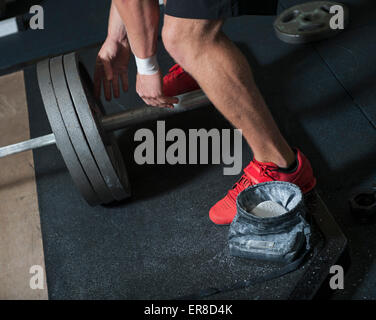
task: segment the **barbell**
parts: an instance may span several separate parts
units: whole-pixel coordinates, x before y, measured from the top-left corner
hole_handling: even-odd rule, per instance
[[[75,185],[89,205],[104,204],[125,199],[130,196],[131,190],[126,168],[122,155],[113,131],[142,123],[146,121],[162,119],[171,115],[208,105],[210,102],[201,90],[194,91],[178,96],[179,102],[171,109],[154,107],[143,105],[114,114],[106,115],[103,107],[100,102],[93,97],[91,79],[86,69],[77,57],[76,52],[42,61],[37,64],[37,76],[44,107],[52,130],[50,134],[11,145],[0,147],[0,158],[25,151],[43,147],[55,144],[60,152]]]
[[[274,23],[275,32],[278,38],[283,41],[290,44],[304,44],[322,40],[332,37],[343,31],[343,29],[336,28],[332,28],[330,21],[335,17],[336,13],[331,11],[332,6],[335,9],[341,7],[342,9],[343,28],[346,28],[349,22],[349,9],[342,3],[330,1],[309,1],[288,8],[278,15]]]

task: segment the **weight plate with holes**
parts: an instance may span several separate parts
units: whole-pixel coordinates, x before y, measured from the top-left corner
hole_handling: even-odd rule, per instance
[[[113,197],[117,200],[122,200],[130,196],[130,186],[123,161],[123,157],[114,159],[111,151],[110,155],[107,151],[106,146],[114,143],[117,149],[116,140],[111,139],[112,134],[106,134],[99,125],[98,119],[102,117],[104,113],[103,108],[99,102],[96,102],[92,94],[92,84],[91,79],[83,65],[78,61],[75,52],[64,56],[64,69],[68,85],[75,108],[95,159],[102,175],[112,193]],[[118,174],[117,165],[120,161],[125,171]]]
[[[50,72],[53,85],[58,106],[63,119],[64,123],[72,144],[75,150],[79,160],[92,186],[102,203],[109,203],[115,200],[114,199],[101,174],[95,161],[90,149],[84,133],[72,102],[65,77],[63,66],[63,59],[61,55],[50,60]]]
[[[349,13],[347,7],[340,3],[328,1],[314,1],[294,6],[282,12],[277,18],[274,23],[274,27],[277,37],[284,42],[292,44],[299,44],[308,43],[325,39],[333,36],[344,30],[340,29],[332,29],[330,26],[330,21],[334,14],[330,13],[330,9],[332,6],[339,5],[343,7],[344,15],[344,27],[345,29],[349,21]]]
[[[53,87],[50,72],[49,61],[48,59],[37,64],[37,74],[39,86],[43,102],[51,128],[55,136],[57,148],[59,149],[74,183],[88,204],[93,206],[100,204],[100,200],[91,185],[84,171],[73,147],[68,134],[58,107],[55,94]]]

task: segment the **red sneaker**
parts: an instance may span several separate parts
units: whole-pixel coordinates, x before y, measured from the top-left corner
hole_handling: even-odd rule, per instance
[[[284,181],[293,183],[299,186],[303,193],[307,193],[315,187],[316,182],[310,162],[300,150],[296,148],[296,154],[298,165],[297,169],[291,173],[287,173],[280,171],[278,166],[273,163],[263,163],[253,159],[250,163],[244,170],[245,172],[239,180],[227,194],[225,197],[218,202],[210,209],[209,214],[210,219],[216,224],[223,225],[231,223],[237,212],[236,205],[236,198],[239,193],[251,185],[269,181]]]
[[[192,91],[196,90],[200,88],[196,81],[186,72],[184,70],[179,64],[175,64],[163,78],[163,92],[165,96],[175,96]]]

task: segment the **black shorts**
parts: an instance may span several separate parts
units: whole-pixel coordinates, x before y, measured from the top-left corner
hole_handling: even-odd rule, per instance
[[[244,15],[275,15],[277,12],[278,0],[167,0],[165,10],[165,14],[179,18],[202,19],[207,19],[211,20],[218,19],[222,19]]]

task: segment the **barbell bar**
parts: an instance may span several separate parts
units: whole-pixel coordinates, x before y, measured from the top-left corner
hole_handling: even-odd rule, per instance
[[[131,109],[104,116],[100,119],[100,125],[106,132],[110,132],[141,124],[147,121],[150,121],[167,118],[169,116],[198,108],[209,104],[209,102],[202,90],[195,90],[195,91],[177,96],[179,98],[179,102],[175,104],[173,109],[152,107],[145,104]],[[46,135],[5,146],[0,147],[0,158],[6,157],[15,154],[56,144],[54,132]]]
[[[124,199],[130,196],[130,185],[125,165],[120,150],[113,132],[122,129],[149,121],[161,119],[210,104],[209,100],[201,90],[192,91],[178,96],[179,101],[172,109],[152,107],[144,104],[121,112],[105,115],[103,106],[93,98],[91,78],[74,53],[41,61],[37,66],[38,81],[45,109],[53,132],[46,135],[6,146],[0,148],[0,159],[14,154],[55,144],[60,152],[75,184],[86,201],[91,205],[96,205]]]

